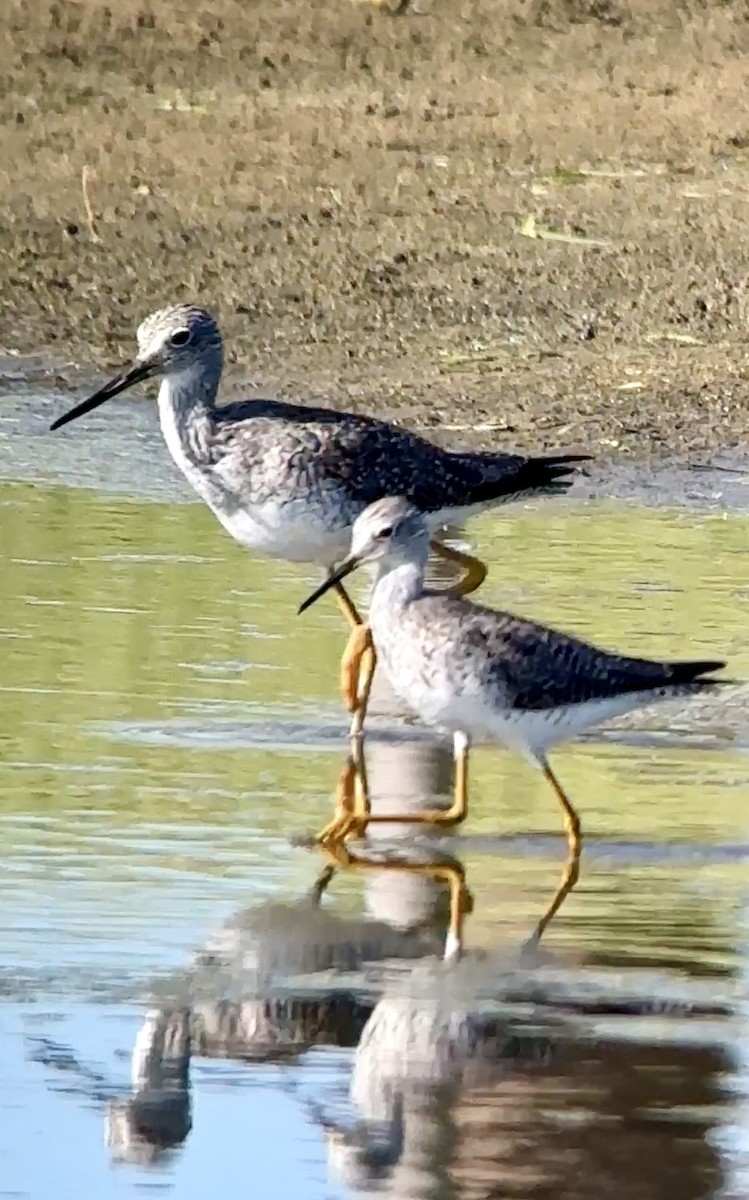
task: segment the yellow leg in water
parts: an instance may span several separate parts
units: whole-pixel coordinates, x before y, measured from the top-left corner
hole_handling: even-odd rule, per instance
[[[567,838],[568,856],[554,897],[536,926],[530,942],[538,942],[569,894],[578,883],[582,842],[581,824],[575,809],[555,775],[544,760],[541,764],[544,775],[552,788],[562,808],[565,833]]]
[[[454,778],[453,799],[449,809],[429,809],[403,814],[376,814],[358,818],[359,824],[367,825],[371,823],[393,823],[426,824],[444,827],[450,827],[460,824],[465,820],[468,810],[468,762],[470,741],[465,734],[454,734]]]

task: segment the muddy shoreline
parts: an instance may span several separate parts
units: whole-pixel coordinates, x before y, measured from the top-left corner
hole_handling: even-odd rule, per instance
[[[250,390],[344,406],[408,422],[451,444],[586,449],[605,461],[640,464],[743,457],[748,418],[746,197],[749,192],[749,126],[736,101],[744,86],[749,30],[740,7],[552,0],[542,4],[419,4],[399,16],[345,0],[309,7],[287,0],[271,7],[222,0],[194,15],[171,3],[111,9],[96,0],[53,4],[11,2],[0,17],[10,54],[0,104],[2,149],[0,173],[0,388],[8,396],[81,391],[132,353],[135,326],[146,313],[171,299],[197,298],[218,313],[230,347],[225,396]]]

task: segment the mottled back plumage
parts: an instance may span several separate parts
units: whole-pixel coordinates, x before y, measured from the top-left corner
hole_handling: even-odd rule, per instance
[[[669,689],[687,692],[703,690],[719,681],[699,678],[726,666],[720,660],[669,662],[619,655],[542,624],[458,598],[427,595],[412,602],[404,627],[431,644],[431,653],[460,658],[464,672],[472,674],[486,687],[502,693],[510,707],[532,711],[586,703],[616,695]]]
[[[224,405],[212,414],[212,427],[206,442],[206,454],[214,470],[236,490],[252,478],[254,492],[265,500],[281,485],[296,491],[326,485],[344,490],[354,500],[359,511],[382,496],[396,491],[425,513],[517,499],[526,494],[553,495],[565,491],[580,456],[525,457],[520,455],[445,451],[415,433],[367,416],[262,399]]]

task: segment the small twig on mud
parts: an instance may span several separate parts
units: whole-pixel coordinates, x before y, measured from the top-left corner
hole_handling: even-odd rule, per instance
[[[81,176],[81,181],[83,200],[90,236],[93,242],[98,243],[102,241],[96,232],[94,211],[91,202],[89,192],[89,182],[91,175],[88,165],[83,165]]]
[[[611,242],[607,239],[600,239],[589,237],[583,234],[570,233],[539,225],[534,215],[530,214],[523,219],[516,227],[518,233],[527,238],[559,242],[578,245],[603,248],[611,246]]]
[[[668,341],[680,346],[691,347],[697,347],[706,345],[704,341],[690,334],[671,330],[664,330],[664,331],[648,333],[644,335],[644,340],[650,343],[661,341]]]
[[[403,14],[409,9],[412,0],[359,0],[359,2],[368,3],[385,11],[390,15],[395,16]]]

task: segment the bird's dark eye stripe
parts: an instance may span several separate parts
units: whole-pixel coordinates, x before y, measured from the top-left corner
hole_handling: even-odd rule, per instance
[[[170,340],[171,345],[178,347],[184,346],[190,341],[191,335],[191,331],[188,329],[181,329],[171,335]]]

